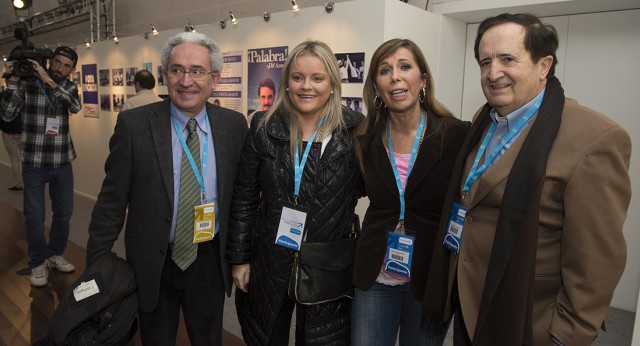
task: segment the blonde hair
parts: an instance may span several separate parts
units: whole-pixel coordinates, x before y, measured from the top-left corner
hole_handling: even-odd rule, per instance
[[[324,42],[313,40],[307,40],[296,46],[289,54],[284,64],[279,83],[279,88],[276,99],[273,105],[267,112],[263,119],[258,123],[258,128],[265,126],[269,122],[276,111],[279,111],[289,117],[290,145],[292,157],[296,146],[301,150],[302,144],[302,135],[297,116],[297,112],[290,99],[286,90],[288,85],[289,76],[292,65],[298,58],[308,55],[316,57],[322,61],[328,72],[332,93],[329,98],[322,111],[325,116],[325,121],[318,132],[325,136],[335,130],[341,130],[346,127],[342,113],[340,76],[337,61],[331,49]]]

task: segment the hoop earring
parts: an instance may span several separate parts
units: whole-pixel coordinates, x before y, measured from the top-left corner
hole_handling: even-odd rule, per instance
[[[380,109],[384,106],[386,106],[383,101],[379,95],[376,95],[374,99],[374,105],[375,109],[379,110]],[[381,103],[377,104],[379,100],[380,102]]]
[[[421,104],[424,103],[426,96],[426,87],[423,87],[419,93],[419,101]]]

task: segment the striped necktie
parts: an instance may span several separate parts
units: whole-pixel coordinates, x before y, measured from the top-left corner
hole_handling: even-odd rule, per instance
[[[183,150],[181,167],[180,186],[178,204],[178,210],[176,228],[172,256],[172,260],[184,271],[194,262],[197,256],[198,245],[193,243],[194,233],[194,207],[200,203],[201,199],[201,195],[200,186],[186,154]],[[189,132],[186,144],[199,171],[201,169],[199,140],[197,132],[197,122],[193,117],[187,122],[187,127]]]

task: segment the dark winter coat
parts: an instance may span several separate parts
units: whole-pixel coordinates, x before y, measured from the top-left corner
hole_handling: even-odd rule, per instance
[[[236,289],[236,306],[245,341],[250,345],[266,345],[270,340],[275,321],[286,297],[290,278],[294,251],[274,244],[283,205],[293,204],[294,169],[289,140],[289,121],[287,116],[276,112],[265,127],[257,127],[264,115],[263,111],[253,118],[250,133],[245,143],[233,197],[227,253],[227,259],[230,264],[250,263],[250,276],[248,294]],[[362,114],[351,111],[343,107],[343,115],[347,126],[346,130],[333,132],[332,137],[320,157],[321,143],[313,142],[304,170],[297,205],[308,209],[305,227],[306,242],[328,242],[348,237],[356,203],[362,192],[361,180],[353,148],[353,131],[363,118]],[[305,345],[349,344],[350,324],[350,299],[341,299],[336,301],[305,307]]]

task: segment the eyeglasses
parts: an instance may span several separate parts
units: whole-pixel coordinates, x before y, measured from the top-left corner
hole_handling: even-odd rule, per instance
[[[208,75],[212,75],[216,72],[208,72],[204,69],[200,68],[195,68],[190,71],[184,69],[180,67],[172,67],[167,70],[168,76],[172,78],[178,79],[182,79],[185,74],[189,74],[193,80],[198,80],[202,79]]]

